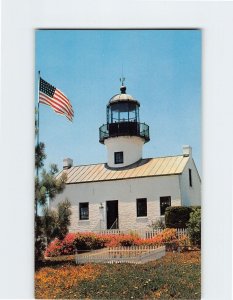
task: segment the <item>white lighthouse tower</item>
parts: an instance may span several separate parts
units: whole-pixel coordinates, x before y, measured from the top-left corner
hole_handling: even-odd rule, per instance
[[[109,168],[120,168],[128,166],[138,161],[142,158],[142,149],[144,144],[150,140],[149,135],[149,126],[144,123],[140,123],[139,110],[140,104],[138,100],[136,100],[130,95],[126,93],[126,86],[123,85],[123,79],[122,81],[122,85],[120,89],[121,93],[112,97],[107,105],[107,124],[102,125],[99,129],[99,139],[100,143],[105,144],[107,148],[108,159],[107,160]]]

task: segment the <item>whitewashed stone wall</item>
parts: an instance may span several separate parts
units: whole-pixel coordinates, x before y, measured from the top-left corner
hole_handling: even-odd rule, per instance
[[[160,197],[165,196],[171,196],[171,202],[172,206],[177,206],[181,205],[181,196],[179,184],[179,175],[171,175],[169,176],[150,177],[142,178],[97,182],[74,184],[69,184],[67,186],[62,194],[58,195],[51,205],[55,207],[59,201],[68,198],[72,205],[72,211],[70,231],[83,231],[102,230],[106,229],[106,201],[113,200],[118,200],[119,226],[119,230],[133,230],[148,229],[148,225],[160,217]],[[137,217],[136,200],[138,198],[147,198],[147,217]],[[79,220],[79,202],[89,202],[89,220]],[[104,208],[100,210],[100,204],[102,203]]]
[[[107,148],[107,152],[108,164],[111,167],[122,167],[127,166],[134,163],[142,158],[142,148],[144,143],[144,139],[141,138],[136,136],[118,136],[120,137],[109,138],[105,140],[105,144]],[[123,156],[124,160],[122,164],[115,164],[114,159],[114,153],[116,152],[123,152]]]
[[[180,184],[181,196],[182,202],[181,200],[182,205],[186,206],[197,205],[201,205],[201,181],[197,170],[193,160],[194,159],[190,158],[187,163],[183,172],[180,176]],[[191,169],[192,177],[192,186],[189,185],[189,169]]]

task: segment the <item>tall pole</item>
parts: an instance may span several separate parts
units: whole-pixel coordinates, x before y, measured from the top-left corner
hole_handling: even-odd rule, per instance
[[[37,94],[37,126],[36,130],[37,138],[37,147],[39,147],[39,96],[40,80],[40,71],[38,71],[38,77]],[[35,216],[37,217],[38,212],[37,211],[37,207],[38,203],[37,198],[35,198]],[[38,179],[39,176],[39,168],[37,164],[36,171],[36,175]]]
[[[37,146],[39,146],[39,96],[40,80],[40,71],[38,71],[38,84],[37,99]],[[37,169],[37,177],[38,175],[38,167]]]

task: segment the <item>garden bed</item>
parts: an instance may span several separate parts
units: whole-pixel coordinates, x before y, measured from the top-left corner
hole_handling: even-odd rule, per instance
[[[70,233],[62,240],[56,239],[50,243],[45,253],[45,257],[54,257],[64,255],[68,255],[75,254],[76,251],[90,250],[94,250],[101,249],[109,247],[127,247],[134,246],[138,247],[142,246],[151,247],[155,246],[157,247],[165,245],[167,250],[169,249],[171,251],[176,250],[180,246],[186,246],[190,243],[188,237],[184,235],[182,236],[177,235],[176,229],[165,229],[159,233],[155,236],[149,238],[143,239],[136,235],[109,235],[97,234],[88,232],[84,233]]]
[[[190,251],[182,253],[175,253],[169,252],[162,258],[155,261],[137,265],[121,264],[107,265],[109,264],[96,264],[74,265],[67,261],[55,266],[43,267],[35,273],[35,298],[46,299],[82,299],[86,298],[91,299],[126,299],[201,299],[201,278],[200,251]]]

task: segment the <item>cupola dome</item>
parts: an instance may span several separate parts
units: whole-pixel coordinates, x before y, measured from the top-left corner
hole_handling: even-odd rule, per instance
[[[126,86],[121,86],[120,91],[122,92],[119,94],[117,94],[112,97],[109,101],[109,105],[117,102],[121,102],[128,101],[132,102],[137,103],[138,106],[140,106],[140,103],[129,94],[126,93]]]

